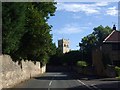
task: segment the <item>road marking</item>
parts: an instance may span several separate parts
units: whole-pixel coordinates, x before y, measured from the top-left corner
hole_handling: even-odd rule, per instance
[[[100,89],[99,88],[94,85],[96,84],[91,84],[91,86],[98,90],[102,90]]]
[[[52,81],[50,81],[49,86],[52,84]]]
[[[82,82],[83,81],[77,80],[79,82],[88,88],[92,90],[94,90],[94,89]]]

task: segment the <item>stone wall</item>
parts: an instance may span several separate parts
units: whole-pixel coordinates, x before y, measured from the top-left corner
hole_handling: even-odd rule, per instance
[[[97,48],[93,50],[92,53],[92,61],[93,65],[95,68],[96,74],[100,76],[105,76],[106,75],[105,70],[104,63],[103,65],[102,58],[102,50],[101,52],[100,48]]]
[[[103,60],[103,54],[102,56],[103,51],[105,53],[107,53],[105,50],[100,50],[100,48],[96,48],[98,49],[94,49],[92,53],[92,56],[93,66],[95,66],[96,74],[100,76],[111,77],[116,77],[116,73],[114,67],[115,66],[107,66],[109,65],[104,66],[103,62],[102,58]],[[112,53],[112,51],[108,51],[108,54],[109,56],[111,52]],[[110,56],[111,60],[113,56],[111,54],[111,58]],[[105,47],[107,48],[109,46]],[[108,50],[109,50],[110,49],[108,49]],[[107,49],[106,49],[106,50],[107,50]]]
[[[40,63],[38,62],[35,63],[31,61],[25,60],[27,61],[22,60],[20,65],[18,62],[13,62],[10,56],[6,55],[0,55],[0,89],[3,88],[8,88],[13,86],[21,82],[22,81],[27,80],[25,79],[30,79],[30,78],[43,73],[46,71],[46,66],[45,66],[41,68],[40,67]]]

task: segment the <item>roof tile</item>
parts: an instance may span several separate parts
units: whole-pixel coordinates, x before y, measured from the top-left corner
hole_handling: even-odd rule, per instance
[[[112,34],[110,34],[105,38],[103,42],[120,42],[120,31],[114,30],[110,33]]]

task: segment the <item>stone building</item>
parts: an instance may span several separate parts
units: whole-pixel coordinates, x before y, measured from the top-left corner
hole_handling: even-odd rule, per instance
[[[58,48],[62,53],[66,53],[70,51],[69,46],[69,40],[67,39],[60,39],[62,40],[58,40]]]
[[[93,66],[94,66],[96,71],[98,75],[104,76],[106,75],[110,77],[114,77],[115,75],[114,66],[120,66],[120,31],[116,30],[116,28],[114,24],[113,30],[104,40],[101,46],[93,49],[92,54],[92,58]],[[103,64],[107,64],[106,66]],[[108,66],[110,65],[113,67]]]
[[[110,59],[112,65],[115,65],[120,66],[120,31],[117,31],[115,26],[114,24],[113,30],[111,34],[107,36],[103,42],[102,49],[102,51],[106,56],[107,54]]]

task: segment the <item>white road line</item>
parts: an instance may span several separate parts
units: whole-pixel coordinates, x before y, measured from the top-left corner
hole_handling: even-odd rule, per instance
[[[50,87],[52,83],[52,80],[55,78],[53,77],[50,82],[49,85]],[[54,76],[56,76],[55,74]]]
[[[88,88],[92,90],[95,90],[93,89],[92,88],[81,81],[80,80],[76,80]]]
[[[52,81],[50,81],[49,86],[52,84]]]
[[[94,85],[96,84],[91,84],[91,86],[98,90],[102,90],[100,89],[99,88]]]

